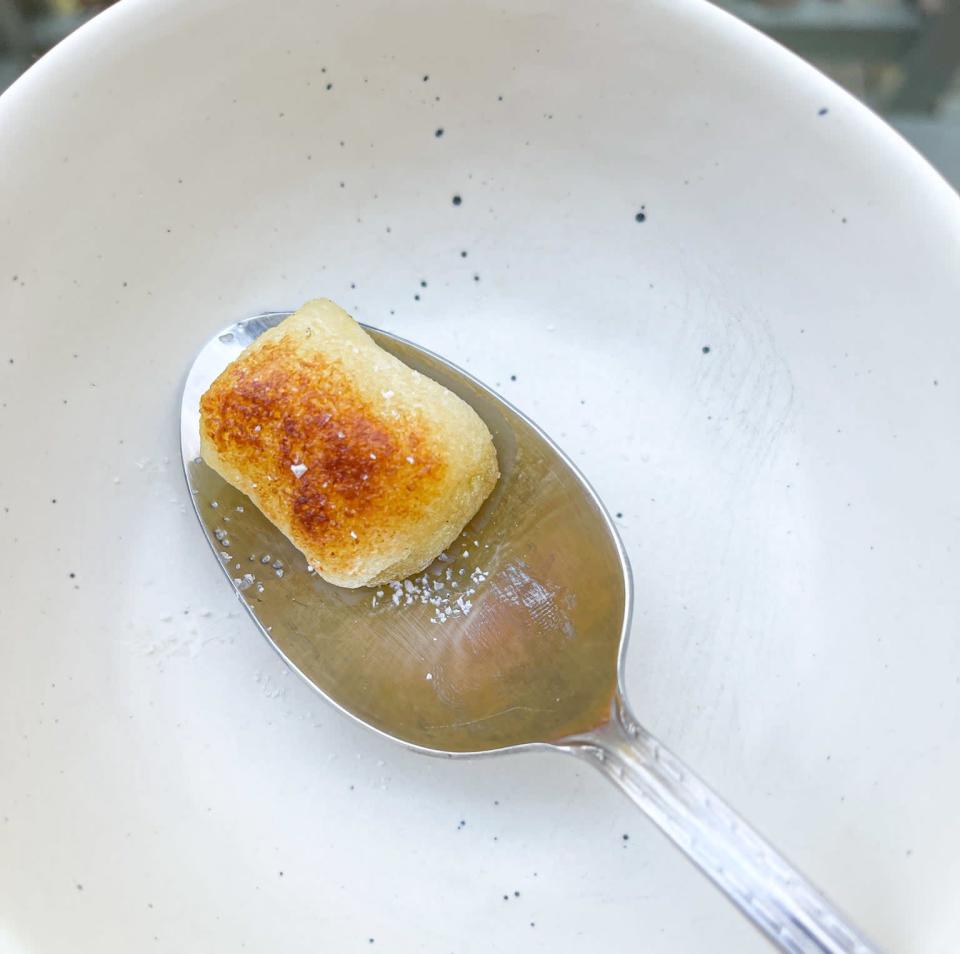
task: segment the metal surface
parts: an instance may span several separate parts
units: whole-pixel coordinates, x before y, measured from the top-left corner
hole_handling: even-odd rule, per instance
[[[595,766],[624,793],[679,847],[778,948],[791,954],[878,954],[878,949],[853,927],[842,913],[668,749],[639,723],[619,693],[607,724],[564,747]]]
[[[606,720],[616,683],[618,653],[629,617],[629,583],[625,557],[603,506],[568,460],[534,425],[487,388],[438,357],[386,333],[367,329],[383,348],[460,395],[476,409],[494,435],[502,476],[492,495],[449,552],[448,561],[438,560],[424,574],[430,596],[457,613],[438,623],[437,606],[421,600],[424,575],[412,594],[403,589],[395,604],[392,588],[349,590],[334,587],[307,571],[305,559],[253,505],[199,460],[198,401],[210,382],[247,344],[286,315],[272,314],[245,321],[213,338],[199,355],[189,374],[183,398],[181,439],[185,470],[195,506],[208,539],[248,610],[272,644],[296,670],[343,710],[389,736],[419,748],[448,753],[478,753],[526,743],[545,742],[590,729]]]
[[[199,460],[198,400],[215,376],[255,338],[288,314],[270,313],[238,323],[212,339],[198,355],[185,384],[181,413],[183,463],[194,506],[210,544],[255,622],[284,659],[337,707],[381,733],[428,753],[448,755],[484,754],[540,745],[580,757],[609,777],[779,948],[792,954],[869,954],[876,951],[839,911],[637,721],[627,708],[621,679],[632,599],[626,554],[600,501],[569,460],[533,423],[484,385],[434,354],[380,330],[366,329],[383,348],[460,395],[478,411],[495,437],[502,475],[497,488],[456,544],[413,585],[348,591],[325,583],[309,572],[304,559],[252,504]],[[472,604],[440,622],[431,596],[455,592]]]

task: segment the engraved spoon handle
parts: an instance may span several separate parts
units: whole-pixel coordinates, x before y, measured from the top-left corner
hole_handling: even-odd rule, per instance
[[[865,938],[834,906],[692,772],[638,723],[618,694],[610,722],[586,735],[577,737],[561,747],[596,766],[639,807],[706,874],[777,947],[791,954],[879,954],[879,949]]]

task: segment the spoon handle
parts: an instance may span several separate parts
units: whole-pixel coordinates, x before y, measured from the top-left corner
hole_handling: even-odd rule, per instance
[[[832,904],[663,745],[638,723],[619,694],[610,721],[592,732],[569,741],[562,747],[594,764],[653,820],[656,825],[707,875],[776,946],[791,954],[879,954],[879,949],[863,937]]]

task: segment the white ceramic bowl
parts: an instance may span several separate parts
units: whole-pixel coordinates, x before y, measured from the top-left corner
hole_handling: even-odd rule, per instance
[[[231,320],[326,294],[368,321],[422,342],[499,387],[567,447],[618,517],[633,562],[638,598],[628,680],[639,715],[885,945],[902,952],[952,952],[960,925],[960,829],[955,823],[960,771],[960,450],[960,201],[929,167],[880,121],[796,58],[706,4],[689,0],[632,3],[253,0],[125,0],[65,41],[0,98],[0,424],[4,449],[0,488],[0,951],[424,951],[765,951],[741,917],[619,796],[571,762],[543,755],[450,764],[407,752],[347,722],[287,672],[242,613],[195,526],[177,461],[177,409],[184,372],[202,341]]]

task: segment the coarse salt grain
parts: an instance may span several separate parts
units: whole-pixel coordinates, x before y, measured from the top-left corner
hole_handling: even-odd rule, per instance
[[[429,621],[433,624],[445,623],[448,619],[468,616],[474,606],[470,597],[475,595],[476,589],[472,586],[457,593],[447,592],[447,584],[441,580],[433,579],[425,573],[418,578],[409,578],[403,581],[392,581],[388,584],[393,591],[392,604],[408,606],[417,603],[433,607],[433,614]],[[435,576],[443,572],[439,567],[432,571]],[[454,582],[449,585],[454,589],[459,589],[458,583]]]
[[[302,463],[292,464],[290,468],[295,477],[299,480],[308,470],[308,466]]]
[[[392,390],[381,391],[383,397],[388,400],[394,396],[394,391]]]
[[[407,463],[412,465],[415,461],[414,457],[410,456],[407,456],[406,459]]]

